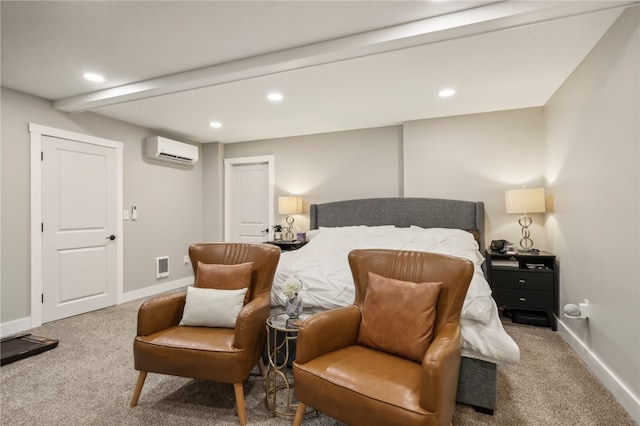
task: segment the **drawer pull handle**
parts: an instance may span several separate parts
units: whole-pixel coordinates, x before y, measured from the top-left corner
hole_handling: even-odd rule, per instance
[[[519,279],[518,282],[524,284],[526,281],[523,279]]]
[[[525,302],[526,300],[526,298],[522,297],[520,297],[519,300]]]

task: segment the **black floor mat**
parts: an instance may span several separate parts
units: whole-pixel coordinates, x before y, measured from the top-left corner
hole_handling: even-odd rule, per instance
[[[28,333],[6,337],[0,340],[0,346],[1,358],[0,365],[4,365],[37,354],[41,353],[54,348],[58,346],[59,341],[57,340],[32,335]]]

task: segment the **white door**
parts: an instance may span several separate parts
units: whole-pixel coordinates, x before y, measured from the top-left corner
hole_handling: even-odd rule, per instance
[[[118,246],[117,223],[118,217],[116,152],[115,148],[42,135],[42,320],[48,322],[117,304],[117,262]]]
[[[225,187],[225,241],[232,242],[262,242],[268,240],[268,230],[273,219],[273,157],[253,157],[241,159],[225,160],[225,174],[226,178]]]

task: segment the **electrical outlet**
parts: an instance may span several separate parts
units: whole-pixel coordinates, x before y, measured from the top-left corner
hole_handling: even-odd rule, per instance
[[[184,259],[183,260],[185,265],[189,264],[190,260],[188,255],[184,255]]]
[[[123,210],[123,220],[127,221],[130,220],[129,210],[128,209],[124,209],[126,210]]]
[[[588,318],[589,316],[589,311],[590,303],[586,298],[583,303],[579,303],[580,313],[581,318]]]

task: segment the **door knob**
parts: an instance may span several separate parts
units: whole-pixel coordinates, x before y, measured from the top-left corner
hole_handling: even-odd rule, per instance
[[[111,235],[105,238],[110,240],[112,241],[116,239],[117,238],[116,236],[112,234],[113,235]]]

